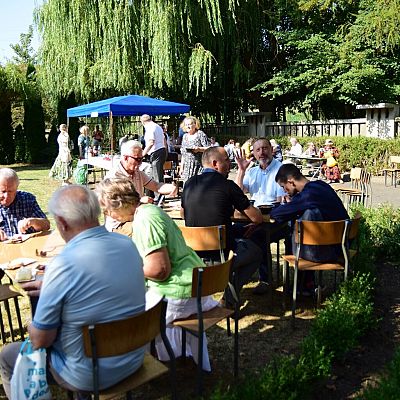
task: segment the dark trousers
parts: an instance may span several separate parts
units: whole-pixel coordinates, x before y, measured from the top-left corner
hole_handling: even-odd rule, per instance
[[[166,160],[167,156],[167,153],[165,148],[160,148],[162,149],[157,150],[150,155],[150,161],[152,169],[151,175],[154,180],[159,183],[163,183],[164,181],[164,164]],[[157,200],[159,196],[157,193],[156,200]]]

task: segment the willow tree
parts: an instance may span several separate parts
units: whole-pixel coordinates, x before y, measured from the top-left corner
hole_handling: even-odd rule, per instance
[[[135,93],[165,97],[197,103],[203,109],[219,104],[221,98],[229,96],[236,100],[251,86],[249,82],[265,68],[264,60],[260,61],[258,55],[268,47],[265,42],[270,27],[263,22],[276,18],[268,10],[274,1],[250,0],[47,0],[36,11],[36,22],[42,38],[40,57],[42,83],[46,92],[58,98],[66,98],[73,92],[78,102],[91,100],[118,94]]]

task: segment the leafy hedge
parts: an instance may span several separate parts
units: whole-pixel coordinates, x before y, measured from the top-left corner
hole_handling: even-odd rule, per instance
[[[355,261],[355,268],[360,271],[370,271],[375,261],[380,260],[393,261],[397,260],[400,253],[400,208],[395,209],[392,205],[383,205],[378,208],[367,208],[357,203],[352,209],[353,214],[359,210],[363,217],[359,234],[360,250],[359,255]]]
[[[362,137],[330,137],[334,141],[335,145],[339,150],[340,154],[338,161],[341,171],[348,171],[353,167],[362,167],[376,175],[381,173],[382,169],[388,166],[389,158],[392,155],[400,155],[400,139],[392,139],[386,140],[374,138]],[[329,137],[323,136],[321,137],[297,137],[298,140],[305,149],[308,143],[312,141],[316,145],[317,149],[323,147],[325,140]],[[280,137],[275,139],[281,144],[283,150],[290,147],[289,137]]]
[[[325,307],[318,312],[309,334],[303,341],[301,355],[297,359],[292,356],[284,356],[278,357],[262,370],[258,378],[254,380],[254,375],[250,376],[239,385],[228,391],[219,390],[210,397],[213,400],[240,400],[245,399],[260,400],[268,398],[287,400],[304,399],[315,381],[328,376],[331,368],[332,359],[344,356],[343,355],[357,344],[359,338],[376,323],[373,313],[372,293],[373,289],[373,280],[369,274],[358,274],[352,279],[347,280],[336,294],[327,302]]]

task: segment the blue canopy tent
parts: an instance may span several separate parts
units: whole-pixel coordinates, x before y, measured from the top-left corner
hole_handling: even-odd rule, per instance
[[[118,116],[136,116],[144,114],[155,115],[168,115],[179,114],[187,112],[190,110],[190,105],[179,103],[161,100],[139,95],[128,95],[124,96],[120,96],[87,104],[71,108],[67,110],[67,118],[74,117],[110,117],[111,149],[113,152],[113,117]]]

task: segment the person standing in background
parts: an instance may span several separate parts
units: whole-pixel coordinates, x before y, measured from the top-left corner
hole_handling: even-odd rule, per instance
[[[150,159],[151,167],[151,176],[155,181],[160,183],[164,182],[164,172],[163,167],[167,157],[166,141],[165,140],[163,129],[151,119],[150,115],[145,114],[140,117],[140,120],[144,127],[145,131],[145,147],[143,151],[143,156],[149,155]]]
[[[80,133],[80,134],[77,139],[79,152],[79,158],[81,159],[85,158],[89,149],[90,145],[90,139],[89,134],[90,136],[90,130],[88,126],[84,125],[79,129]]]
[[[96,125],[95,129],[93,133],[93,142],[92,142],[94,153],[97,155],[99,153],[101,144],[104,138],[103,132],[100,130],[99,125]]]
[[[184,128],[186,132],[183,138],[181,148],[182,159],[181,166],[181,176],[184,183],[191,177],[201,173],[203,169],[201,160],[202,158],[202,154],[210,145],[208,137],[200,128],[200,123],[197,118],[190,116],[184,119]]]
[[[49,173],[49,176],[62,182],[62,185],[67,185],[71,183],[70,179],[72,175],[72,159],[70,150],[69,146],[70,142],[69,136],[66,124],[61,124],[59,128],[60,128],[60,132],[57,138],[57,142],[59,147],[59,151],[56,159]]]

